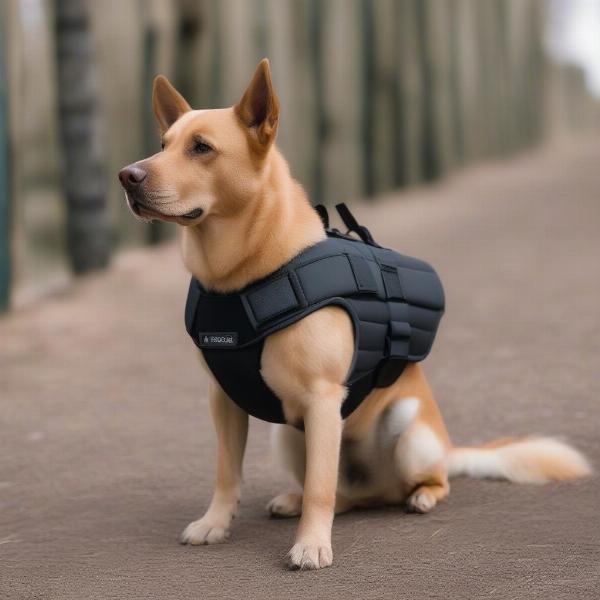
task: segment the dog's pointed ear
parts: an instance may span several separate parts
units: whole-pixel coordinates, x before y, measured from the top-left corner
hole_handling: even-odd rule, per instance
[[[174,122],[178,120],[184,113],[192,109],[183,97],[174,87],[165,76],[159,75],[154,79],[153,90],[153,109],[162,134],[168,130]]]
[[[238,117],[256,139],[260,148],[267,150],[275,139],[279,117],[279,101],[272,83],[269,59],[263,59],[259,64],[249,85],[239,102],[234,107],[235,112]]]

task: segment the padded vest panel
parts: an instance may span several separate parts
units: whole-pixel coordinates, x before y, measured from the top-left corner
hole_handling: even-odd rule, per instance
[[[186,307],[186,329],[203,354],[212,373],[228,395],[252,416],[272,422],[285,422],[280,401],[260,376],[260,362],[265,338],[325,306],[338,305],[348,311],[354,326],[355,348],[353,364],[346,382],[350,392],[342,408],[342,416],[347,417],[373,388],[391,385],[401,373],[407,363],[423,360],[429,354],[444,308],[443,286],[435,272],[426,262],[328,230],[327,239],[307,249],[269,276],[235,293],[221,294],[205,290],[195,278],[191,280]]]

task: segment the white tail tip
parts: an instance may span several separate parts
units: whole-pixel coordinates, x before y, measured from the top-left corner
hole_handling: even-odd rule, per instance
[[[571,480],[588,476],[592,473],[589,463],[581,453],[565,443],[553,438],[524,438],[521,439],[501,441],[478,447],[456,448],[451,451],[448,460],[448,470],[449,476],[465,475],[478,478],[488,478],[505,479],[513,482],[542,484],[551,481]]]

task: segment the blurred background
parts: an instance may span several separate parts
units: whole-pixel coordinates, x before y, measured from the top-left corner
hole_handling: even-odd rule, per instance
[[[160,223],[147,228],[128,216],[116,176],[120,167],[158,150],[158,138],[151,111],[151,82],[156,73],[166,73],[195,107],[221,107],[236,102],[261,57],[269,56],[282,106],[279,144],[315,204],[374,197],[389,190],[439,179],[468,163],[516,154],[526,148],[596,131],[600,123],[600,2],[593,0],[201,0],[1,0],[0,23],[0,304],[4,309],[66,284],[74,274],[109,265],[111,257],[123,247],[156,243],[175,235],[172,229]]]

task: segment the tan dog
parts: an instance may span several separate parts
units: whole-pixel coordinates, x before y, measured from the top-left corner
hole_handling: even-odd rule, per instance
[[[274,426],[276,452],[303,487],[303,492],[278,495],[267,506],[273,516],[301,516],[295,542],[289,553],[290,568],[315,569],[332,565],[331,531],[334,514],[356,507],[405,502],[409,510],[425,514],[449,493],[448,476],[462,474],[537,483],[581,477],[591,472],[583,456],[565,444],[549,438],[505,439],[476,448],[454,448],[422,370],[417,364],[410,364],[393,386],[374,390],[344,423],[339,411],[346,394],[345,379],[352,361],[354,347],[352,322],[343,308],[327,306],[267,338],[263,349],[261,370],[264,380],[282,401],[287,423],[304,422],[305,434],[287,425]],[[236,290],[275,271],[302,250],[325,238],[321,222],[301,187],[291,176],[286,162],[274,144],[280,109],[271,81],[268,61],[263,60],[238,105],[220,110],[193,110],[162,75],[155,79],[153,103],[163,138],[163,151],[122,170],[120,175],[132,211],[141,218],[174,221],[183,226],[183,257],[186,267],[207,288],[223,292]],[[181,541],[191,544],[211,544],[226,540],[239,501],[242,466],[249,417],[213,381],[210,386],[210,403],[218,439],[217,486],[206,514],[186,527]]]

